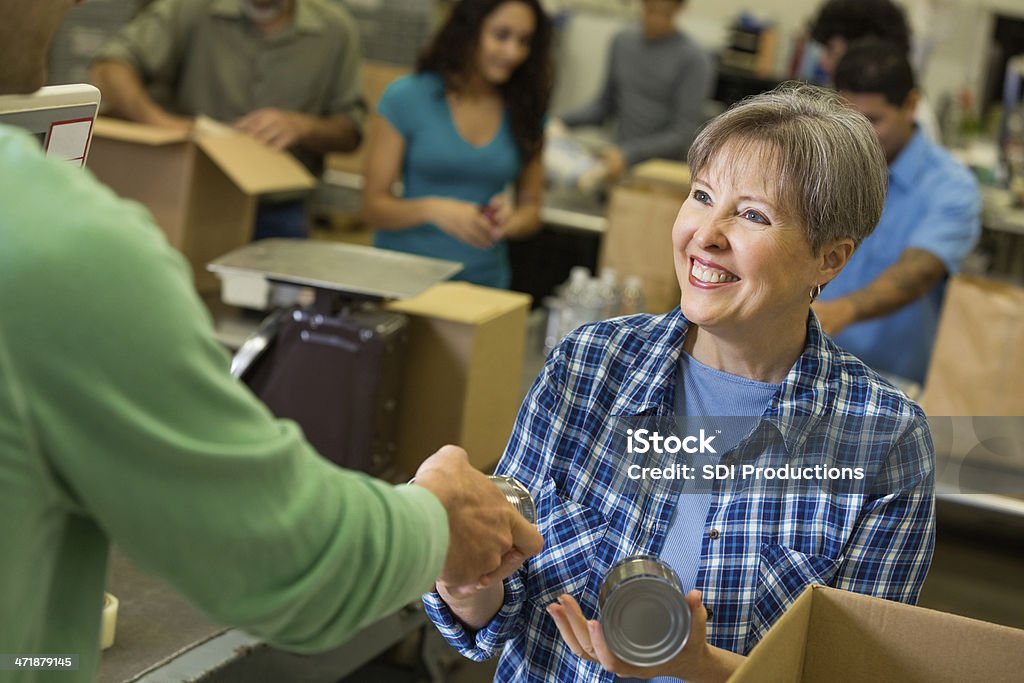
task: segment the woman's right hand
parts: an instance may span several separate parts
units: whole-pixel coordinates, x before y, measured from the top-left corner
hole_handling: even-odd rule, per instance
[[[525,563],[526,556],[517,550],[513,550],[502,558],[502,565],[498,570],[489,575],[487,584],[481,583],[462,585],[455,585],[438,580],[434,589],[459,620],[474,630],[480,630],[490,622],[501,608],[505,595],[503,580],[517,571]]]
[[[527,555],[518,549],[514,548],[502,556],[500,566],[477,583],[459,584],[445,581],[443,576],[436,583],[439,593],[450,603],[449,597],[456,600],[473,600],[477,594],[503,582],[507,578],[519,570],[527,560]]]
[[[481,211],[479,206],[469,202],[447,198],[433,198],[430,212],[431,216],[431,221],[448,234],[472,246],[483,249],[493,247],[499,236],[491,220]]]

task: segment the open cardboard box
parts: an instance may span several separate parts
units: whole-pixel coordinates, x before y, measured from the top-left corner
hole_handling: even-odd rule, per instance
[[[1024,392],[1020,389],[1024,380],[1024,289],[1019,284],[985,276],[957,275],[948,282],[924,389],[920,402],[928,416],[997,416],[1010,417],[1024,415]]]
[[[657,192],[662,192],[673,196],[679,200],[680,204],[687,198],[691,184],[691,176],[689,166],[685,163],[664,159],[655,158],[639,163],[631,169],[627,184],[636,189],[644,189]]]
[[[245,135],[224,132],[223,127],[198,124],[193,134],[102,117],[96,120],[88,166],[98,178],[121,196],[141,202],[148,207],[170,243],[187,257],[192,266],[197,289],[203,293],[215,291],[219,286],[217,279],[205,269],[207,263],[251,240],[259,195],[275,193],[303,193],[315,188],[316,180],[291,154],[276,151]]]
[[[526,295],[459,282],[443,282],[414,298],[388,303],[388,309],[410,315],[410,342],[401,402],[398,435],[398,465],[410,476],[426,456],[444,444],[451,443],[465,447],[474,466],[485,469],[496,463],[504,451],[520,405],[520,383],[530,297]]]
[[[672,229],[680,207],[687,195],[689,173],[685,166],[676,165],[669,171],[670,162],[661,162],[656,165],[648,165],[645,180],[636,184],[619,184],[612,189],[607,212],[607,226],[602,239],[599,261],[599,270],[614,269],[621,281],[633,275],[640,277],[644,291],[646,312],[662,314],[680,305],[680,291],[673,258]]]
[[[962,683],[966,681],[1019,681],[1024,679],[1024,631],[949,614],[825,587],[815,584],[805,590],[752,651],[743,666],[730,677],[730,683],[834,683],[874,683],[893,681],[904,683]]]

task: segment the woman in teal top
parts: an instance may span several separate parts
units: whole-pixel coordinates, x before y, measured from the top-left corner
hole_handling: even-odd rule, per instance
[[[524,237],[538,230],[543,173],[541,163],[544,118],[551,89],[550,48],[550,22],[537,0],[460,0],[451,10],[448,19],[420,59],[415,74],[397,80],[383,94],[370,130],[364,173],[363,212],[367,221],[377,229],[375,244],[379,247],[462,262],[464,268],[456,278],[492,287],[509,287],[510,273],[506,240]],[[400,177],[403,188],[400,197],[391,190]]]

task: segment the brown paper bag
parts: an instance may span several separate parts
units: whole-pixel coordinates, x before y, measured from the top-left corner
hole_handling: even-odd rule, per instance
[[[599,263],[600,269],[613,268],[621,280],[634,275],[642,278],[647,312],[664,313],[679,305],[680,291],[674,268],[671,232],[678,211],[686,194],[656,192],[624,186],[616,186],[611,193],[607,217],[607,227],[602,242]]]
[[[956,276],[949,282],[935,344],[920,403],[929,416],[1024,416],[1024,288],[1008,283],[978,276]]]

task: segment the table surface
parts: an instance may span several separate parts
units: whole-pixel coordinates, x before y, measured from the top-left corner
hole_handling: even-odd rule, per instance
[[[982,189],[983,211],[983,223],[987,229],[1016,234],[1024,235],[1024,208],[1014,206],[1009,191],[988,187]]]
[[[423,609],[418,602],[365,628],[342,646],[314,655],[299,655],[278,650],[243,632],[214,624],[165,583],[143,572],[115,548],[112,553],[108,589],[120,601],[114,646],[102,652],[97,679],[101,683],[166,683],[178,681],[229,683],[259,680],[287,680],[332,683],[362,666],[427,622]]]
[[[545,190],[543,196],[541,210],[541,221],[545,226],[595,233],[602,233],[606,230],[607,221],[605,217],[606,206],[597,197],[568,189]],[[329,186],[343,190],[356,191],[361,189],[363,182],[362,175],[328,168],[324,173],[323,182]]]

